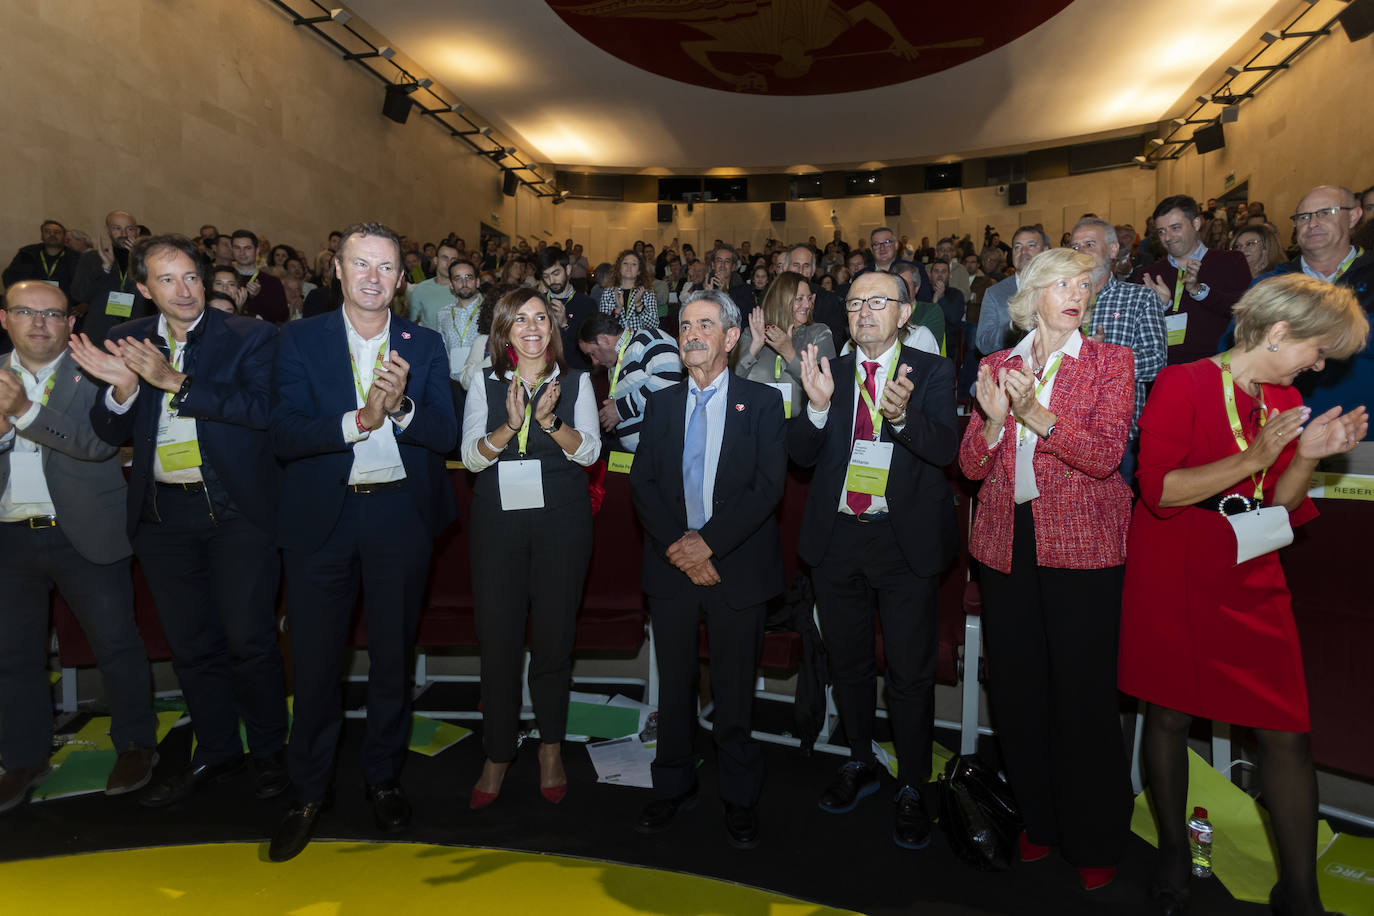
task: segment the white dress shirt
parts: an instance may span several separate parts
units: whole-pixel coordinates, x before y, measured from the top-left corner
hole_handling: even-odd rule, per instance
[[[895,344],[877,358],[878,366],[876,371],[874,405],[880,404],[886,386],[888,369],[894,359],[898,356],[901,346],[900,342]],[[856,372],[853,382],[853,404],[867,406],[860,393],[859,374],[866,374],[862,363],[868,359],[860,350],[856,355]],[[823,411],[814,411],[808,400],[807,416],[817,429],[824,428],[830,407]],[[865,514],[874,514],[889,511],[885,496],[872,496],[869,508]],[[840,491],[838,510],[852,516],[854,511],[848,506],[845,489]],[[880,438],[881,426],[885,419],[881,414],[874,426],[874,440]],[[857,407],[850,425],[850,439],[852,442],[856,426]]]
[[[42,453],[39,444],[16,434],[30,427],[39,414],[43,391],[62,359],[61,355],[32,374],[22,366],[17,353],[11,352],[2,371],[14,371],[24,384],[26,395],[32,403],[31,407],[18,417],[11,417],[12,429],[0,438],[0,442],[13,441],[13,447],[10,453],[11,471],[5,490],[0,496],[0,521],[18,521],[37,516],[52,516],[56,514],[42,469]],[[20,486],[16,487],[16,472],[18,462],[38,472],[23,474]]]
[[[354,461],[348,480],[349,484],[383,483],[404,479],[406,474],[395,436],[394,427],[404,430],[414,416],[413,410],[399,420],[386,419],[379,428],[365,433],[359,431],[356,417],[366,401],[355,383],[354,392],[357,409],[343,414],[341,425],[345,442],[353,444]],[[370,389],[375,372],[378,355],[385,343],[389,349],[391,318],[389,313],[386,327],[377,335],[369,339],[363,339],[348,319],[346,311],[342,311],[349,348],[363,393]]]
[[[461,455],[464,466],[475,473],[484,470],[500,459],[490,459],[479,453],[478,444],[487,433],[488,409],[485,384],[477,384],[470,389],[464,405],[461,440]],[[582,373],[574,405],[574,428],[582,437],[581,445],[572,453],[564,453],[567,459],[583,467],[589,466],[599,457],[601,449],[599,417],[590,378],[587,374]],[[509,370],[504,377],[507,385],[514,375]],[[493,372],[488,372],[485,377],[496,378]],[[505,402],[501,401],[500,409],[505,411]],[[536,423],[531,410],[531,424]]]
[[[712,520],[714,485],[717,473],[727,410],[729,377],[731,373],[728,366],[706,387],[715,387],[715,392],[706,405],[707,432],[704,459],[702,504],[704,508],[704,523]],[[688,396],[686,400],[684,419],[684,435],[696,405],[696,394],[700,389],[689,374],[688,379]]]
[[[1018,439],[1015,456],[1015,474],[1014,503],[1020,504],[1040,496],[1036,481],[1033,461],[1038,435],[1030,427],[1017,424]],[[1044,370],[1046,374],[1058,359],[1060,364],[1055,376],[1046,380],[1036,397],[1037,403],[1048,408],[1058,371],[1063,371],[1062,360],[1065,356],[1078,358],[1083,337],[1079,332],[1071,334],[1063,347],[1048,355]],[[1034,329],[1020,341],[1007,357],[1020,356],[1026,369],[1032,370],[1035,366],[1032,347],[1038,330]],[[1005,427],[998,437],[1005,433]]]

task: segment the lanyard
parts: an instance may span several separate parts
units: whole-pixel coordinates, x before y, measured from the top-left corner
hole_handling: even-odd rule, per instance
[[[623,358],[631,338],[631,333],[628,329],[624,333],[617,352],[617,361],[611,379],[609,391],[609,397],[614,399],[619,379],[621,375],[622,369]]]
[[[479,311],[480,298],[475,300],[471,311],[467,321],[458,335],[460,344],[466,335]],[[456,303],[450,306],[451,320],[456,330],[457,324],[458,306]]]
[[[533,399],[538,390],[537,382],[533,391],[527,394],[523,423],[517,435],[519,455],[523,457],[526,453],[531,421]],[[517,366],[515,370],[515,379],[518,385],[524,386]]]
[[[870,421],[875,441],[878,440],[881,427],[879,422],[880,408],[869,393],[865,384],[865,379],[858,367],[858,362],[856,358],[855,378],[862,398],[870,414]],[[899,354],[894,354],[894,358],[890,362],[886,375],[886,381],[889,382],[895,377]]]
[[[1358,247],[1353,247],[1349,255],[1341,262],[1332,278],[1332,283],[1339,279],[1345,273],[1356,259],[1362,255],[1362,250]]]
[[[46,278],[50,279],[52,278],[56,268],[61,261],[65,252],[59,254],[49,267],[45,252],[40,250],[40,257]],[[1344,266],[1348,266],[1348,261]]]
[[[1230,351],[1226,351],[1220,358],[1222,386],[1226,410],[1232,433],[1241,452],[1249,447],[1239,417],[1235,399],[1235,390],[1230,363]],[[1253,474],[1251,478],[1255,483],[1254,498],[1258,501],[1263,499],[1263,482],[1268,469],[1264,468],[1256,478]],[[1266,411],[1263,400],[1263,389],[1261,384],[1260,395],[1260,417],[1259,421],[1261,428],[1266,424]]]
[[[774,373],[775,382],[780,381],[782,373],[783,361],[781,355],[775,356]]]
[[[1171,311],[1176,312],[1178,311],[1184,289],[1186,273],[1187,273],[1186,267],[1180,267],[1178,273],[1172,307]]]
[[[364,391],[356,363],[351,344],[349,350],[350,363],[356,391],[363,404],[366,404],[367,396],[370,391],[371,385]],[[382,366],[384,361],[384,355],[388,352],[389,342],[389,333],[383,341],[378,351],[374,367],[374,371]]]
[[[245,284],[246,286],[254,282],[258,276],[260,272],[260,268],[254,270],[252,274],[248,279]]]
[[[1045,370],[1041,380],[1035,389],[1034,394],[1037,402],[1041,393],[1058,372],[1062,363],[1063,354],[1061,350]],[[1023,442],[1025,435],[1025,426],[1018,419],[1017,424],[1017,436],[1018,446]]]
[[[179,352],[176,340],[172,337],[169,329],[167,339],[169,350],[169,365],[176,371],[181,372],[180,363],[184,361],[186,345],[182,345]],[[175,392],[167,392],[164,406],[170,416],[175,414],[171,407],[171,401],[175,396]]]

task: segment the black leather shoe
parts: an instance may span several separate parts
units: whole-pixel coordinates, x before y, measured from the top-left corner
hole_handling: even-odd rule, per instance
[[[655,834],[667,829],[679,810],[689,810],[695,806],[698,800],[698,788],[695,784],[686,793],[670,799],[656,799],[643,808],[635,828],[640,834]]]
[[[893,836],[894,842],[900,847],[907,849],[922,849],[930,843],[931,823],[918,790],[912,786],[906,785],[900,788],[895,798],[895,818]]]
[[[235,758],[213,765],[201,764],[189,767],[171,776],[161,778],[146,790],[137,800],[142,807],[156,808],[168,806],[185,800],[205,785],[218,784],[228,780],[242,772],[246,765],[246,759],[241,755]]]
[[[1187,916],[1191,913],[1190,902],[1190,891],[1186,888],[1180,889],[1166,883],[1157,876],[1151,880],[1149,889],[1150,909],[1152,916]]]
[[[273,862],[284,862],[293,858],[303,851],[312,838],[314,825],[320,814],[328,805],[328,800],[294,805],[279,824],[270,842],[268,853],[269,860]]]
[[[411,819],[412,809],[397,781],[393,779],[366,787],[366,795],[372,806],[377,827],[385,832],[399,832],[408,827]]]
[[[880,780],[880,772],[875,765],[857,761],[850,761],[841,766],[834,781],[827,787],[819,801],[820,808],[829,813],[845,813],[854,809],[859,801],[877,791]]]
[[[738,849],[752,849],[758,845],[759,830],[757,813],[754,807],[746,806],[725,802],[725,823],[730,845]]]
[[[287,770],[284,749],[265,755],[253,755],[249,761],[254,772],[254,782],[255,796],[259,799],[269,799],[280,795],[291,785]]]

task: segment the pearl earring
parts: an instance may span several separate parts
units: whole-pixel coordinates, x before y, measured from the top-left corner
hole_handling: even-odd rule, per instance
[[[1279,349],[1278,345],[1272,344],[1267,347],[1272,352],[1277,352]]]

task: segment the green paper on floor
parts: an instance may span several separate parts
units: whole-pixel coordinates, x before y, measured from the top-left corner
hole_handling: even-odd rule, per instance
[[[55,766],[53,772],[34,792],[32,797],[36,801],[47,800],[104,791],[109,775],[118,755],[113,749],[107,750],[76,750],[66,756],[60,766]]]
[[[898,775],[898,762],[894,742],[878,742],[874,741],[874,753],[880,765],[886,767],[895,780]],[[947,763],[955,754],[938,743],[932,743],[932,763],[931,780],[935,778],[937,774],[943,773]]]
[[[1269,832],[1268,815],[1252,798],[1190,749],[1188,753],[1189,767],[1189,790],[1186,812],[1178,812],[1178,816],[1187,818],[1195,806],[1205,807],[1213,827],[1213,872],[1235,899],[1266,904],[1270,891],[1277,879],[1277,869]],[[1131,824],[1132,831],[1152,845],[1159,844],[1156,825],[1148,803],[1147,790],[1136,797]],[[1334,833],[1325,821],[1319,821],[1317,827],[1317,851],[1323,850],[1333,841]]]
[[[635,708],[594,704],[575,701],[570,701],[568,716],[566,734],[611,739],[639,733],[639,710]]]
[[[55,766],[61,766],[71,754],[94,751],[115,751],[114,746],[109,734],[112,720],[108,717],[98,716],[92,718],[79,730],[67,739],[63,747],[53,754],[50,762]],[[182,715],[175,711],[157,713],[156,740],[159,744]],[[102,778],[99,788],[103,791],[105,778]]]
[[[432,757],[473,733],[470,729],[448,723],[415,715],[412,719],[412,723],[409,738],[409,749],[418,753]]]
[[[1318,882],[1323,905],[1327,910],[1343,913],[1347,916],[1374,916],[1374,839],[1338,834],[1317,860]]]

